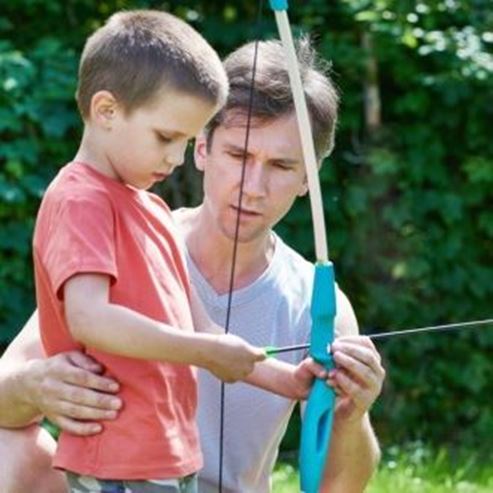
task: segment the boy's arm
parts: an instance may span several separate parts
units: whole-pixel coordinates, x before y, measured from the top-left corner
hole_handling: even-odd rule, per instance
[[[61,354],[45,359],[40,341],[37,312],[35,311],[24,327],[8,348],[0,360],[0,426],[14,428],[27,426],[44,415],[49,417],[54,423],[73,433],[86,435],[100,431],[101,427],[95,420],[111,419],[121,404],[120,400],[110,394],[118,390],[118,385],[114,380],[98,375],[102,368],[89,357],[76,351]]]
[[[296,366],[272,358],[268,358],[263,361],[256,364],[254,370],[243,380],[247,383],[263,389],[291,399],[302,399],[306,397],[313,377],[313,373],[309,376],[301,383],[296,377]],[[212,321],[207,312],[201,299],[192,284],[191,289],[191,308],[194,324],[198,330],[212,334],[224,334],[224,329]],[[318,375],[323,368],[315,363],[310,358],[309,368]]]
[[[86,346],[110,353],[136,358],[194,365],[207,369],[226,381],[230,382],[243,378],[252,371],[255,363],[265,358],[263,351],[250,345],[241,339],[231,335],[221,335],[181,330],[164,323],[159,322],[123,306],[109,303],[109,288],[110,280],[108,276],[95,274],[79,274],[68,279],[64,286],[65,314],[69,328],[74,338]]]

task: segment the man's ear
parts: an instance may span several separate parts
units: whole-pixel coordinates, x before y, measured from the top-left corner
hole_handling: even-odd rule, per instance
[[[309,189],[308,186],[308,181],[307,176],[305,173],[302,184],[301,183],[300,188],[297,195],[299,197],[306,195]]]
[[[102,90],[95,93],[91,98],[90,113],[90,120],[97,125],[107,130],[111,130],[113,123],[118,111],[120,110],[118,103],[116,99],[110,91]]]
[[[194,159],[195,165],[198,170],[203,172],[205,168],[208,153],[207,144],[207,139],[205,133],[201,132],[195,139],[194,150]]]

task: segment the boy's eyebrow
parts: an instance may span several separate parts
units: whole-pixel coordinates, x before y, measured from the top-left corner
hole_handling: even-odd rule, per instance
[[[185,138],[190,139],[191,137],[186,135],[185,133],[175,130],[171,130],[160,128],[155,129],[160,133],[165,135],[170,138]]]

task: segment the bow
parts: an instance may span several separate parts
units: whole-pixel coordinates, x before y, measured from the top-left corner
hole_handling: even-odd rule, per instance
[[[336,312],[334,271],[332,263],[329,261],[322,198],[316,157],[310,121],[287,12],[288,0],[270,0],[270,7],[274,12],[279,33],[287,60],[289,77],[292,89],[308,184],[315,240],[316,262],[311,304],[312,327],[309,353],[314,360],[329,370],[334,367],[333,360],[327,349],[334,339],[334,320]],[[304,416],[301,434],[300,455],[300,471],[301,491],[305,493],[318,493],[330,444],[335,402],[335,392],[321,379],[316,379],[310,392]]]

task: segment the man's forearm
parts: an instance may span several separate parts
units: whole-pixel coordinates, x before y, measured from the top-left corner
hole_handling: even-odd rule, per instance
[[[378,442],[371,426],[367,413],[362,419],[354,422],[335,422],[333,431],[329,461],[325,473],[322,492],[339,493],[359,493],[363,492],[380,459],[380,451]]]
[[[0,426],[14,428],[27,426],[40,417],[40,413],[38,409],[29,402],[25,390],[25,380],[29,378],[29,374],[36,362],[36,361],[15,363],[9,360],[4,359],[0,361]]]

